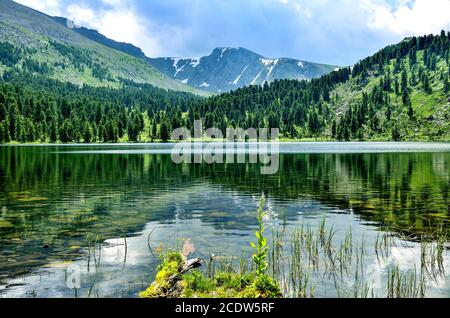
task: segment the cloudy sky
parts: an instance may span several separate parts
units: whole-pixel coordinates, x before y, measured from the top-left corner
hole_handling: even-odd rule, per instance
[[[65,16],[73,20],[78,24],[96,29],[105,35],[119,41],[129,42],[141,47],[146,54],[151,57],[162,56],[195,57],[209,54],[214,47],[245,47],[268,57],[289,57],[310,61],[341,65],[350,65],[389,44],[396,43],[406,36],[437,33],[442,29],[450,30],[450,0],[77,0],[16,0],[16,1],[51,15]]]

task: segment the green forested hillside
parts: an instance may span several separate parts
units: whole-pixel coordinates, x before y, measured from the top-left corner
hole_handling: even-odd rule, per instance
[[[302,139],[310,138],[342,140],[450,140],[449,60],[450,34],[443,31],[440,35],[433,35],[405,39],[401,43],[384,48],[373,56],[363,60],[351,68],[344,68],[309,82],[303,81],[280,80],[262,87],[256,86],[247,87],[225,94],[214,96],[196,105],[191,111],[195,116],[204,118],[206,127],[213,126],[265,127],[280,128],[283,138]]]
[[[0,63],[0,74],[6,70],[13,68],[32,70],[51,78],[69,82],[80,85],[85,84],[100,87],[120,87],[120,79],[124,78],[135,82],[150,84],[162,88],[204,94],[204,92],[192,88],[168,77],[157,70],[144,60],[101,44],[86,37],[72,29],[56,21],[51,17],[10,0],[0,0],[0,42],[6,42],[11,44],[23,51],[13,63]]]
[[[192,128],[194,119],[202,119],[205,128],[216,127],[224,130],[228,127],[280,128],[282,137],[287,139],[354,140],[450,140],[450,103],[449,99],[450,33],[406,39],[399,44],[390,46],[350,68],[344,68],[310,81],[280,80],[261,86],[250,86],[229,93],[203,98],[189,94],[163,90],[147,84],[139,84],[121,77],[116,80],[118,89],[95,87],[91,85],[80,86],[55,80],[48,75],[55,71],[45,63],[27,58],[36,51],[33,47],[21,48],[5,42],[0,43],[0,142],[16,141],[21,142],[106,142],[168,139],[171,129],[179,127]],[[69,50],[74,69],[80,63],[92,63],[93,74],[99,78],[107,77],[106,71],[84,56],[82,51]],[[65,52],[67,47],[56,41],[47,43],[58,51]]]
[[[174,117],[173,112],[186,110],[201,98],[189,93],[169,91],[157,88],[148,84],[138,84],[122,79],[120,83],[122,89],[106,88],[97,88],[85,85],[81,87],[70,83],[66,83],[29,73],[23,72],[19,73],[7,72],[0,83],[0,143],[15,141],[20,142],[104,142],[137,141],[141,138],[148,140],[159,138],[159,131],[156,131],[157,125],[153,122],[153,131],[149,118],[163,123],[167,116]],[[5,55],[0,54],[5,61]]]
[[[135,141],[144,137],[149,140],[157,137],[158,130],[151,136],[149,117],[160,122],[159,114],[163,114],[162,118],[179,109],[186,111],[188,106],[199,99],[194,93],[201,95],[206,93],[191,88],[176,81],[159,72],[141,59],[93,41],[46,15],[9,0],[0,0],[0,143],[13,142],[104,142]]]

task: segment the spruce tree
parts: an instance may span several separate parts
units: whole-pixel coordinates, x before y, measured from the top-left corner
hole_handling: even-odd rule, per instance
[[[408,91],[407,89],[404,89],[402,95],[402,100],[403,106],[408,106],[412,103],[411,102]]]
[[[158,126],[155,118],[153,118],[151,128],[151,137],[152,141],[157,138],[157,136]]]
[[[5,105],[3,104],[5,103],[0,102],[0,122],[6,119],[7,113],[7,109]]]
[[[164,117],[160,125],[160,138],[163,142],[167,142],[170,138],[170,125],[167,119],[167,118]]]
[[[92,130],[90,125],[88,121],[85,121],[83,127],[83,142],[86,143],[90,143],[92,140]]]
[[[50,133],[49,135],[51,144],[52,143],[56,143],[58,140],[58,129],[56,120],[52,120],[50,126]]]

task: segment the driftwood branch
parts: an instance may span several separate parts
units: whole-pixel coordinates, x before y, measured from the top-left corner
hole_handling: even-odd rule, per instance
[[[196,259],[191,259],[186,261],[183,267],[183,268],[180,273],[183,274],[184,274],[193,269],[197,268],[201,266],[201,261],[203,261],[199,258],[194,258]]]
[[[183,287],[182,289],[181,282],[182,278],[181,275],[185,274],[191,270],[197,268],[201,266],[201,260],[200,258],[196,258],[194,259],[186,260],[180,272],[174,275],[168,279],[168,285],[169,287],[167,291],[163,297],[168,298],[179,298],[182,292]]]

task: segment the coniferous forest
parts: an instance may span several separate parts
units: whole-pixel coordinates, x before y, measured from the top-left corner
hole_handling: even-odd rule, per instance
[[[450,298],[450,31],[449,0],[435,1],[342,1],[226,1],[46,1],[0,0],[0,298],[144,298],[144,305],[174,313],[280,313],[285,303],[277,298]],[[193,137],[185,144],[176,144],[189,133],[176,128],[187,128]],[[200,120],[204,136],[197,135]],[[191,305],[185,298],[200,299]],[[211,297],[223,299],[209,304]]]
[[[52,73],[52,66],[28,58],[31,49],[18,47],[5,42],[0,44],[0,63],[4,68],[0,84],[0,143],[17,142],[33,142],[70,143],[74,142],[163,141],[170,140],[170,130],[180,127],[192,128],[194,119],[202,119],[204,128],[217,127],[224,131],[227,127],[280,128],[281,138],[297,140],[446,140],[450,138],[449,80],[450,64],[450,34],[443,31],[438,35],[408,38],[398,44],[386,47],[374,55],[361,61],[352,67],[345,67],[311,81],[279,80],[259,86],[244,87],[231,92],[204,98],[188,93],[164,90],[148,84],[139,84],[126,79],[120,79],[120,88],[81,86],[52,79],[47,75]],[[70,47],[51,43],[56,47],[80,63],[85,57],[78,51],[72,52]],[[95,63],[91,66],[93,75],[101,80],[108,76],[108,71]]]

